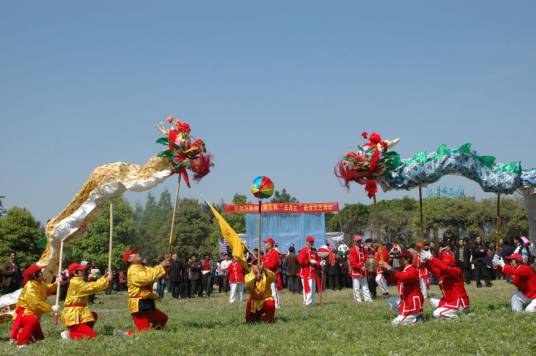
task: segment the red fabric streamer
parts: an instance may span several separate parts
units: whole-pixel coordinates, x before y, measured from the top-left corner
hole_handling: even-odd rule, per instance
[[[378,190],[376,181],[372,179],[367,179],[365,185],[365,189],[368,194],[368,197],[372,199],[376,194]]]
[[[173,145],[177,137],[178,133],[176,130],[169,130],[168,137],[168,148],[172,151],[176,150],[175,149]]]
[[[210,172],[210,168],[212,165],[212,155],[199,154],[197,157],[190,160],[190,168],[193,173],[194,171],[194,180],[198,182],[199,181]]]

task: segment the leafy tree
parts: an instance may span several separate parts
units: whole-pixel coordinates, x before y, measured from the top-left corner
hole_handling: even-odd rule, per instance
[[[68,261],[79,261],[84,260],[94,262],[99,268],[103,269],[107,268],[108,259],[110,215],[109,204],[105,203],[94,221],[86,237],[77,240],[72,243],[66,255]],[[114,269],[124,268],[121,258],[124,251],[128,248],[136,244],[139,240],[136,235],[136,227],[134,221],[134,213],[129,203],[123,197],[113,198],[113,242],[112,265]]]
[[[38,247],[38,242],[44,230],[28,210],[16,207],[12,207],[5,215],[0,218],[0,258],[6,258],[10,252],[16,252],[20,263],[23,268],[37,261],[42,250]]]
[[[299,203],[299,200],[288,193],[284,187],[280,193],[278,190],[275,191],[272,199],[271,200],[272,203]]]
[[[190,256],[194,253],[199,254],[209,253],[214,256],[218,250],[217,238],[213,233],[214,226],[212,220],[212,215],[207,206],[194,199],[181,199],[177,210],[177,214],[175,222],[175,238],[172,245],[173,252],[185,257]],[[158,243],[159,249],[163,254],[167,249],[168,239],[163,239]],[[160,236],[166,236],[169,232],[169,225],[162,227]]]
[[[344,232],[346,243],[351,243],[353,235],[358,234],[363,234],[367,227],[369,216],[369,206],[362,204],[347,204],[341,211],[330,218],[328,224],[328,230],[333,231],[340,231]]]
[[[370,215],[369,214],[368,229],[373,232],[374,238],[384,241],[397,241],[401,243],[409,243],[414,238],[415,230],[413,221],[417,207],[417,202],[413,199],[406,197],[402,199],[384,200],[380,201],[376,204],[369,207]]]

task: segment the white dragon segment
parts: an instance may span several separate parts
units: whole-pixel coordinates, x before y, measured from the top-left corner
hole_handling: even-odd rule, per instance
[[[190,125],[171,116],[166,119],[171,128],[161,123],[157,125],[157,129],[165,136],[158,139],[157,143],[165,145],[167,149],[161,152],[156,156],[149,159],[144,166],[122,162],[106,164],[98,167],[92,172],[86,182],[65,209],[47,223],[46,230],[47,244],[37,264],[45,267],[44,272],[46,278],[50,280],[57,272],[59,264],[59,257],[61,242],[67,244],[85,235],[98,213],[101,206],[107,201],[128,191],[139,192],[151,189],[173,174],[179,174],[189,188],[190,186],[189,172],[193,175],[194,181],[199,181],[210,172],[212,165],[212,156],[206,152],[205,143],[200,139],[194,140],[190,133]],[[0,298],[0,322],[11,320],[19,291]]]
[[[86,182],[65,209],[55,217],[49,221],[46,227],[47,245],[37,265],[45,266],[45,275],[50,279],[57,271],[60,245],[61,241],[68,243],[84,235],[89,228],[91,223],[98,213],[103,203],[128,191],[140,192],[148,190],[159,184],[172,174],[169,163],[165,158],[153,157],[142,167],[135,164],[119,162],[107,164],[96,168],[90,175]]]

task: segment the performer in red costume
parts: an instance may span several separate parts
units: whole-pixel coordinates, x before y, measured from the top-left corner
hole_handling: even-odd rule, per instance
[[[398,315],[392,322],[393,325],[412,325],[419,321],[423,321],[423,303],[424,299],[419,286],[419,275],[417,270],[412,263],[413,255],[406,250],[401,252],[400,256],[400,262],[401,266],[400,271],[396,272],[395,276],[400,297],[392,297],[388,299],[388,304]],[[385,271],[389,271],[393,268],[386,262],[380,262],[381,266]]]
[[[536,274],[532,268],[526,263],[522,255],[518,253],[515,253],[504,258],[510,260],[512,264],[507,264],[495,254],[493,261],[493,264],[496,268],[501,269],[503,275],[511,277],[513,286],[514,285],[519,289],[512,293],[511,306],[513,311],[518,312],[524,311],[530,313],[536,313]]]
[[[388,285],[386,278],[385,278],[383,269],[379,266],[379,262],[384,261],[389,262],[389,253],[386,247],[382,245],[376,240],[373,241],[373,246],[375,250],[374,258],[378,261],[378,267],[376,271],[376,275],[375,280],[377,285],[380,289],[384,298],[386,298],[389,296]]]
[[[367,275],[365,264],[369,256],[366,250],[362,245],[362,240],[361,236],[357,235],[354,238],[354,246],[350,249],[349,254],[350,275],[352,279],[354,300],[357,304],[362,302],[360,293],[361,291],[365,302],[371,302],[372,300],[368,286]]]
[[[242,265],[240,264],[235,256],[233,256],[232,261],[229,265],[227,269],[227,274],[230,286],[230,290],[229,301],[230,303],[234,303],[237,298],[237,293],[238,295],[239,301],[243,301],[244,293],[244,271]]]
[[[281,279],[279,271],[280,254],[275,248],[275,241],[270,237],[264,240],[265,246],[265,253],[262,259],[262,263],[264,267],[272,271],[276,276],[276,280],[270,286],[272,290],[272,297],[274,298],[275,306],[276,308],[280,308],[280,300],[278,291],[277,282]]]
[[[436,318],[441,318],[445,319],[458,318],[458,315],[468,310],[470,306],[469,298],[465,290],[463,274],[460,268],[456,266],[456,262],[454,254],[450,251],[443,251],[439,254],[439,258],[434,258],[429,251],[423,250],[420,255],[420,261],[426,264],[429,270],[439,278],[439,286],[443,294],[443,298],[439,299],[433,297],[429,300],[434,308],[433,315]]]
[[[298,263],[301,267],[300,272],[300,276],[303,287],[303,297],[305,306],[309,306],[314,305],[314,301],[316,292],[316,287],[315,282],[318,281],[318,276],[316,272],[316,267],[320,264],[320,259],[316,252],[312,250],[314,243],[314,237],[309,235],[306,239],[306,246],[299,251],[298,258]],[[321,288],[320,282],[318,284],[319,288]]]
[[[419,275],[419,282],[422,294],[424,298],[428,298],[428,292],[430,285],[428,276],[429,272],[425,262],[420,261],[419,255],[424,249],[424,242],[420,241],[415,246],[418,254],[415,257],[413,262],[415,267],[418,269]]]

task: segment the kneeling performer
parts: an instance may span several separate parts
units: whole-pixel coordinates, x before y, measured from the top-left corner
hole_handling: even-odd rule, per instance
[[[470,306],[469,298],[465,290],[463,274],[460,268],[456,266],[456,262],[454,254],[450,251],[442,251],[439,258],[434,258],[429,251],[423,250],[420,255],[420,260],[425,263],[432,273],[438,277],[439,281],[439,286],[443,294],[443,298],[439,299],[434,297],[429,300],[435,309],[432,314],[436,318],[450,319],[459,317],[458,315],[468,310]]]
[[[423,303],[424,299],[420,287],[419,278],[419,274],[416,267],[412,265],[413,254],[406,250],[401,252],[399,257],[401,266],[400,271],[396,272],[395,276],[400,297],[391,297],[387,300],[389,305],[398,315],[392,322],[393,325],[412,325],[419,321],[423,321]],[[386,271],[390,271],[393,268],[386,262],[380,262],[381,267]]]
[[[504,258],[510,260],[511,264],[507,264],[495,254],[493,261],[494,266],[501,269],[503,275],[511,277],[513,286],[514,284],[519,290],[513,293],[511,300],[511,307],[514,312],[520,312],[524,311],[530,313],[536,313],[536,274],[532,268],[524,262],[522,255],[518,253],[515,253]]]
[[[261,321],[271,323],[275,321],[275,304],[272,292],[271,283],[276,282],[276,276],[274,272],[262,266],[253,265],[250,272],[245,277],[245,288],[250,292],[250,296],[247,302],[246,311],[246,321],[249,322]]]
[[[81,339],[86,338],[90,339],[97,336],[93,328],[97,320],[97,314],[91,311],[87,305],[89,296],[98,292],[105,290],[111,282],[112,276],[108,274],[93,282],[86,282],[84,279],[84,273],[88,266],[76,263],[72,263],[68,268],[70,280],[65,302],[64,308],[61,315],[63,324],[68,330],[63,331],[61,335],[63,339]]]
[[[167,315],[155,307],[155,300],[159,299],[157,295],[153,292],[153,286],[154,282],[163,277],[166,273],[166,269],[171,264],[167,258],[155,267],[147,267],[142,264],[143,259],[138,253],[140,247],[136,247],[126,251],[123,256],[123,261],[130,264],[127,273],[127,278],[128,294],[129,298],[128,303],[129,311],[137,330],[141,332],[150,329],[160,329],[164,327],[168,319]],[[127,333],[132,336],[135,332],[131,330]]]

